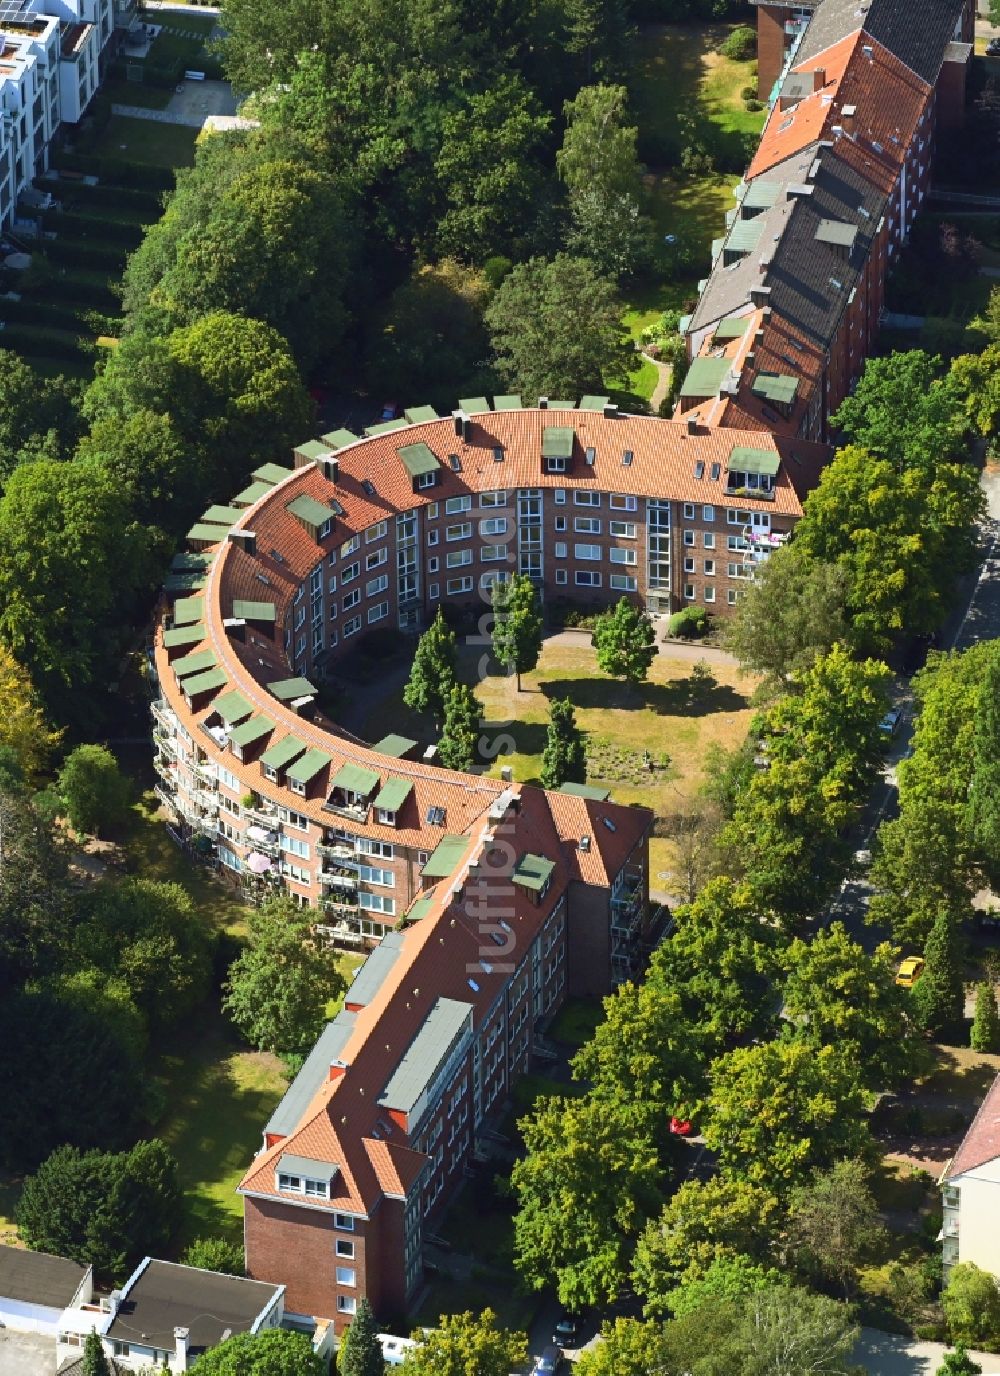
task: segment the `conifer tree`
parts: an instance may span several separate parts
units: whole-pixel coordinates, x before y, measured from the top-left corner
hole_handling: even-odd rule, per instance
[[[378,1338],[376,1321],[370,1302],[364,1297],[358,1305],[356,1313],[342,1341],[337,1358],[337,1370],[340,1376],[384,1376],[385,1366],[381,1345]]]
[[[572,704],[568,699],[553,699],[550,708],[550,720],[547,730],[546,744],[543,753],[540,779],[544,788],[556,789],[566,782],[583,783],[586,778],[586,750],[584,736],[577,725]]]
[[[455,667],[456,645],[454,632],[447,626],[440,606],[433,622],[420,638],[414,657],[409,679],[403,693],[403,702],[414,711],[430,712],[438,718],[443,716],[448,695],[455,682]]]
[[[912,998],[915,1017],[928,1033],[936,1036],[948,1029],[954,1029],[962,1020],[964,1004],[964,989],[960,940],[956,922],[947,910],[942,910],[935,921],[924,948],[925,968],[913,988]]]
[[[110,1367],[99,1336],[94,1329],[86,1335],[82,1360],[81,1376],[111,1376]]]
[[[970,1035],[970,1046],[977,1051],[987,1053],[995,1053],[1000,1051],[1000,1022],[994,985],[991,981],[982,981],[977,985],[975,1012]]]
[[[513,579],[493,583],[492,604],[494,615],[492,646],[494,657],[509,671],[513,669],[516,674],[517,691],[521,692],[521,675],[535,668],[541,651],[543,620],[535,587],[528,576],[516,575]]]
[[[478,703],[469,687],[462,684],[454,684],[450,689],[444,711],[444,728],[438,744],[438,751],[441,762],[450,769],[470,771],[478,761],[478,744],[480,728],[480,711]]]
[[[968,799],[969,821],[973,839],[981,855],[991,880],[1000,880],[1000,654],[987,665],[980,690],[975,718],[974,765]]]

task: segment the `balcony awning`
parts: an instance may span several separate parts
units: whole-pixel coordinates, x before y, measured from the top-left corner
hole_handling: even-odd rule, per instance
[[[390,776],[373,801],[373,807],[389,812],[398,812],[413,789],[413,781]]]
[[[299,740],[293,734],[285,737],[267,750],[260,758],[261,764],[275,771],[279,771],[304,752],[307,748],[305,743]]]
[[[234,728],[230,735],[231,744],[244,748],[268,734],[274,729],[274,722],[262,714],[242,722]]]
[[[569,459],[572,455],[575,435],[573,427],[547,426],[543,429],[542,440],[542,456],[548,458],[552,457]]]
[[[317,690],[304,676],[288,679],[274,681],[267,685],[268,691],[280,701],[287,702],[304,697],[315,697]]]
[[[213,705],[215,710],[228,725],[232,725],[251,715],[253,711],[252,705],[238,690],[233,690],[216,700]]]
[[[175,661],[172,666],[178,680],[214,667],[218,664],[213,650],[204,650],[199,652],[189,654]]]
[[[174,603],[173,618],[175,626],[181,626],[193,624],[202,620],[204,612],[204,599],[200,596],[194,596],[179,599]]]
[[[170,649],[196,645],[205,639],[205,628],[201,623],[193,625],[174,628],[163,633],[163,644],[165,648]]]
[[[217,690],[225,685],[227,680],[225,672],[221,669],[216,668],[193,676],[184,681],[183,688],[186,695],[190,698],[205,692]]]
[[[324,769],[331,764],[331,757],[320,749],[310,748],[292,765],[288,769],[286,773],[287,780],[306,785]]]
[[[746,473],[750,473],[773,477],[777,475],[780,464],[780,458],[777,451],[751,448],[742,446],[734,446],[730,454],[728,469]]]
[[[397,451],[399,457],[410,476],[414,478],[436,471],[440,466],[439,461],[426,443],[416,443],[402,447]]]
[[[344,764],[331,781],[331,787],[366,797],[372,793],[379,783],[379,775],[375,772],[353,764]]]

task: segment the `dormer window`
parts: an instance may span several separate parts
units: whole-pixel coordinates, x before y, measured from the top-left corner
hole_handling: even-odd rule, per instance
[[[318,530],[318,537],[321,541],[330,535],[332,528],[332,519],[328,519],[322,523]]]
[[[329,1199],[331,1183],[338,1173],[338,1168],[335,1164],[285,1153],[279,1158],[276,1171],[277,1190],[282,1193],[295,1194],[311,1198]]]
[[[430,472],[418,475],[416,482],[418,490],[428,489],[436,485],[436,472]]]
[[[567,461],[564,456],[551,455],[546,457],[546,471],[550,473],[565,473]]]
[[[377,811],[377,816],[378,822],[385,825],[396,826],[396,815],[395,811],[391,811],[380,807]]]
[[[279,1172],[278,1179],[278,1189],[283,1192],[301,1194],[307,1197],[316,1197],[329,1199],[330,1195],[329,1186],[329,1181],[319,1180],[308,1177],[287,1174]]]

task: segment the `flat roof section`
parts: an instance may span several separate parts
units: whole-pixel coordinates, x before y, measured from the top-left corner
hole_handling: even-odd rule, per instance
[[[743,317],[728,317],[720,321],[713,333],[713,339],[717,342],[729,341],[741,338],[745,334],[750,322],[750,316]]]
[[[751,393],[777,404],[792,405],[795,400],[800,379],[789,375],[760,372],[751,382]]]
[[[356,1014],[342,1009],[333,1020],[327,1024],[305,1061],[272,1114],[264,1130],[266,1134],[287,1135],[297,1128],[309,1104],[323,1083],[328,1080],[331,1065],[336,1062],[347,1043],[353,1030]]]
[[[172,571],[208,571],[213,561],[213,556],[205,552],[180,551],[173,556],[170,567]]]
[[[379,753],[397,758],[401,758],[417,746],[418,742],[395,733],[390,733],[372,745],[372,749]]]
[[[279,1158],[278,1167],[281,1172],[317,1179],[329,1180],[340,1170],[339,1166],[335,1163],[309,1157],[305,1157],[290,1153],[285,1153]]]
[[[423,423],[440,419],[439,415],[431,405],[420,405],[404,409],[404,416],[409,425]]]
[[[86,1275],[87,1268],[71,1260],[50,1254],[0,1245],[0,1298],[57,1309],[67,1308],[75,1297]]]
[[[269,492],[273,484],[261,480],[257,480],[241,491],[234,499],[234,503],[242,507],[252,506]]]
[[[458,407],[467,414],[485,413],[490,411],[489,403],[486,397],[480,396],[481,397],[464,398],[459,400]]]
[[[184,626],[202,621],[204,614],[204,599],[200,595],[176,600],[173,607],[173,618],[175,626]]]
[[[285,507],[290,513],[309,525],[318,529],[333,519],[334,514],[333,510],[305,494],[301,494]]]
[[[344,764],[330,783],[331,788],[337,788],[366,797],[373,792],[379,783],[379,775],[375,772],[353,764]]]
[[[540,892],[550,879],[555,867],[554,862],[544,857],[526,852],[518,861],[511,876],[512,882],[533,892]]]
[[[458,866],[469,844],[469,837],[449,834],[444,836],[433,851],[421,872],[421,877],[438,879],[450,876]]]
[[[389,931],[378,946],[373,949],[357,972],[345,996],[345,1005],[367,1006],[375,996],[400,955],[404,939],[404,933],[400,931]]]
[[[274,623],[276,614],[274,602],[240,600],[238,599],[233,601],[233,616],[239,619],[264,622]]]
[[[253,471],[252,478],[268,483],[273,486],[281,482],[290,475],[293,470],[269,461]]]
[[[858,234],[858,229],[856,225],[831,219],[821,219],[815,231],[815,237],[817,241],[848,249],[852,249]]]
[[[197,644],[205,639],[205,627],[200,623],[192,626],[176,627],[164,632],[163,637],[163,646],[168,649],[180,648]]]
[[[227,678],[224,669],[216,668],[190,677],[183,681],[182,688],[186,695],[190,698],[205,692],[218,690],[226,684]]]
[[[601,412],[610,404],[610,397],[606,396],[586,395],[580,399],[579,407],[580,411]]]
[[[190,540],[203,541],[207,543],[220,543],[227,538],[230,527],[223,525],[212,525],[204,522],[200,522],[192,526],[187,533],[186,538]]]
[[[293,451],[295,455],[303,458],[308,461],[313,461],[329,454],[329,447],[318,440],[309,440],[295,447]]]
[[[778,473],[780,462],[778,452],[741,446],[733,446],[728,463],[728,469],[774,477]]]
[[[515,410],[522,410],[522,400],[520,394],[510,394],[506,395],[494,396],[493,400],[494,410],[498,411]]]
[[[219,505],[212,505],[206,510],[201,519],[206,524],[221,524],[230,526],[239,520],[243,514],[242,510],[231,506]]]
[[[327,433],[322,436],[324,443],[330,446],[331,450],[336,451],[358,442],[360,438],[348,429],[341,427]]]
[[[135,1279],[126,1286],[120,1307],[106,1334],[111,1340],[135,1342],[141,1333],[143,1344],[169,1351],[175,1350],[174,1328],[189,1328],[189,1350],[193,1357],[218,1344],[228,1335],[250,1330],[258,1318],[273,1302],[283,1287],[158,1260],[149,1260]]]
[[[572,457],[575,439],[575,431],[573,427],[555,426],[545,426],[542,433],[542,456],[547,458],[551,457],[568,459]]]
[[[190,654],[175,661],[172,665],[175,675],[179,680],[192,674],[202,672],[217,665],[217,660],[213,651],[206,650]]]
[[[187,593],[196,593],[202,589],[207,579],[207,575],[204,571],[169,572],[164,581],[164,589],[168,594]]]
[[[415,1108],[425,1090],[465,1030],[471,1028],[472,1004],[438,997],[389,1080],[378,1101],[384,1107],[408,1114]]]
[[[691,363],[681,388],[680,397],[688,397],[705,398],[718,396],[723,382],[731,371],[733,361],[728,358],[695,357]]]
[[[596,786],[572,782],[566,782],[557,791],[595,801],[607,801],[610,796],[611,790]]]

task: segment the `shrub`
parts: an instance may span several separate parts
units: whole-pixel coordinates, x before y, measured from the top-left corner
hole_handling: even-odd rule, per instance
[[[746,100],[757,99],[759,94],[757,84],[758,83],[754,82],[743,87],[740,93],[742,99]]]
[[[751,59],[755,56],[757,36],[754,27],[747,25],[740,25],[733,29],[720,46],[719,50],[722,55],[733,60],[742,61]]]
[[[702,608],[692,606],[685,608],[671,616],[668,625],[669,634],[679,638],[692,639],[699,638],[706,633],[708,626],[708,613]]]
[[[763,102],[755,98],[745,100],[744,107],[748,112],[758,112],[764,108]]]

